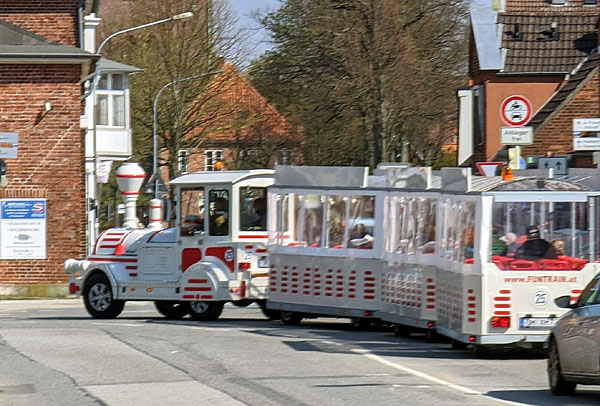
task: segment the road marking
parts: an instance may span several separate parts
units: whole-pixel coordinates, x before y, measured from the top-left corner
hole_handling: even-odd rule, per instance
[[[89,324],[95,325],[108,326],[118,326],[137,327],[145,325],[141,323],[140,324],[128,323],[106,322],[93,322]]]
[[[499,399],[461,385],[454,384],[437,377],[428,374],[396,363],[374,354],[367,350],[361,349],[352,349],[352,352],[362,355],[372,360],[387,366],[418,377],[465,394],[482,396],[501,403],[517,406],[522,406],[523,403],[509,401],[507,400]]]

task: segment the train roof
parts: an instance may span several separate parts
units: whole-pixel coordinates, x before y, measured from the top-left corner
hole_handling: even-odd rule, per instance
[[[236,183],[248,178],[255,177],[272,177],[274,174],[274,170],[270,169],[255,169],[253,170],[216,171],[200,171],[180,176],[170,181],[170,184],[176,186],[180,186],[202,184],[223,184],[227,183],[231,184]]]
[[[564,180],[552,178],[528,177],[516,178],[511,181],[504,181],[501,176],[486,177],[480,176],[472,177],[471,191],[475,192],[496,191],[588,191],[589,189],[579,184]]]

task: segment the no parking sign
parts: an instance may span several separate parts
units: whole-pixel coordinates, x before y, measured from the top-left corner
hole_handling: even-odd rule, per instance
[[[522,126],[528,122],[532,115],[532,106],[528,99],[523,96],[518,95],[514,95],[507,98],[502,102],[500,112],[503,121],[510,126]]]

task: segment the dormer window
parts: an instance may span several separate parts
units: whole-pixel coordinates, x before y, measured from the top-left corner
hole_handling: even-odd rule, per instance
[[[595,0],[584,0],[584,6],[595,6],[597,5],[597,1]]]
[[[98,125],[117,127],[125,127],[125,74],[102,74],[97,88],[98,118]]]
[[[553,5],[567,5],[567,0],[549,0],[549,3]]]

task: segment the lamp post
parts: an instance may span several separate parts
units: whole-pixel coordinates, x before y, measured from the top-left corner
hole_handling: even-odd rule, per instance
[[[93,208],[88,215],[88,254],[92,253],[98,233],[98,229],[97,180],[97,168],[98,164],[97,143],[97,122],[98,116],[97,107],[96,92],[101,71],[97,68],[90,77],[91,81],[91,90],[87,96],[91,95],[92,99],[92,169],[90,167],[87,184],[87,198],[94,201]],[[116,36],[167,22],[188,19],[193,16],[193,12],[186,12],[170,17],[118,31],[110,35],[102,41],[95,52],[96,56],[101,56],[100,53],[107,42]]]
[[[154,198],[158,199],[159,190],[158,158],[157,122],[157,111],[158,101],[161,94],[169,87],[176,83],[187,81],[210,75],[222,73],[221,69],[215,71],[207,72],[200,74],[195,75],[185,78],[173,81],[165,85],[160,89],[155,98],[153,108],[153,168],[154,186],[155,184],[154,193]]]

